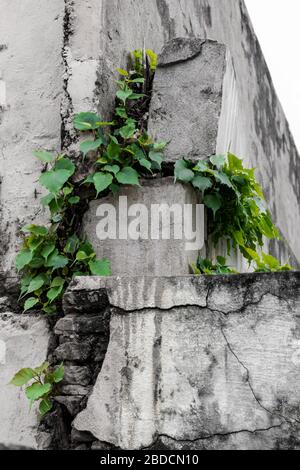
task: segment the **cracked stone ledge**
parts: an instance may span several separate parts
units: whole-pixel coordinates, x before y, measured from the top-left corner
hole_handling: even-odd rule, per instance
[[[171,310],[172,308],[193,306],[208,309],[228,315],[238,313],[243,313],[248,307],[257,305],[268,295],[276,297],[290,306],[300,297],[300,272],[287,272],[270,274],[260,273],[244,274],[229,276],[216,276],[212,277],[204,276],[152,277],[110,277],[106,278],[92,277],[80,277],[72,281],[64,297],[64,313],[93,312],[98,312],[108,305],[127,312],[150,309]]]
[[[164,47],[162,51],[159,56],[158,63],[159,67],[169,66],[179,62],[183,62],[189,60],[191,60],[201,54],[203,44],[208,43],[216,43],[216,41],[205,40],[198,38],[189,39],[187,38],[176,38],[167,43]]]

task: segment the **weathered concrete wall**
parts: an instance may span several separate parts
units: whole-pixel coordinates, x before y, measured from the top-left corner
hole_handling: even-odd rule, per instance
[[[109,303],[111,311],[110,340],[105,360],[85,410],[76,417],[73,426],[78,431],[87,431],[91,443],[93,436],[102,442],[125,449],[158,448],[161,444],[171,449],[300,449],[299,432],[299,351],[300,273],[268,274],[248,274],[239,276],[155,278],[82,278],[75,280],[65,298],[65,312],[69,315],[57,325],[57,332],[70,331],[77,332],[80,316],[75,315],[74,305],[80,306],[86,314],[98,308],[100,322],[105,303]]]
[[[14,448],[19,445],[35,448],[37,447],[36,435],[39,419],[37,410],[35,405],[30,412],[29,403],[26,397],[23,390],[12,385],[8,385],[15,373],[20,369],[26,367],[34,367],[39,365],[46,360],[48,351],[48,345],[50,336],[47,319],[43,316],[33,315],[17,315],[13,313],[8,312],[0,314],[0,400],[1,404],[0,413],[0,443],[11,446]]]
[[[2,80],[6,87],[5,103],[0,103],[0,171],[1,184],[0,189],[0,237],[1,241],[0,252],[1,270],[9,270],[13,266],[18,243],[17,234],[19,228],[32,220],[45,221],[39,200],[41,189],[37,182],[42,166],[32,155],[32,151],[37,148],[59,149],[61,126],[60,105],[62,97],[63,79],[63,71],[61,54],[63,43],[64,0],[17,0],[13,2],[6,0],[1,0],[0,31],[0,68]]]

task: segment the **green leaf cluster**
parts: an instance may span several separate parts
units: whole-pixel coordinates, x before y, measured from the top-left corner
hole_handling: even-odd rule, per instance
[[[229,254],[232,245],[240,250],[243,255],[249,262],[256,261],[257,252],[263,245],[264,237],[271,239],[281,239],[280,235],[271,218],[270,212],[267,210],[262,190],[255,176],[255,169],[244,168],[243,161],[232,154],[223,155],[214,155],[206,160],[200,160],[197,164],[183,159],[177,162],[175,166],[175,179],[184,183],[189,183],[201,192],[204,206],[208,209],[209,220],[208,231],[215,245],[222,239],[227,240]]]
[[[144,69],[147,69],[147,64],[149,67],[151,72],[154,73],[156,69],[157,65],[158,57],[156,53],[149,49],[137,49],[130,53],[132,65],[136,73],[143,74]]]
[[[56,385],[62,381],[64,376],[64,367],[63,363],[52,370],[48,362],[45,362],[36,368],[23,368],[16,373],[10,382],[10,384],[20,387],[26,385],[25,394],[29,401],[31,407],[34,402],[39,402],[39,412],[42,417],[53,408],[53,401],[52,399],[55,393]]]
[[[46,227],[31,224],[23,227],[24,243],[16,259],[16,267],[22,274],[20,299],[24,302],[24,312],[37,307],[48,313],[55,313],[70,280],[75,276],[87,275],[108,276],[111,272],[108,259],[98,260],[91,244],[79,237],[78,215],[81,204],[85,204],[79,184],[75,183],[74,175],[77,169],[73,161],[65,155],[56,156],[50,152],[42,150],[34,151],[34,156],[46,165],[39,179],[40,183],[49,193],[41,199],[42,205],[48,208],[50,213],[50,224]],[[161,170],[165,142],[154,143],[144,130],[139,129],[139,123],[132,108],[145,102],[149,97],[150,84],[156,67],[157,57],[151,50],[141,51],[136,50],[131,55],[133,70],[127,71],[119,69],[120,80],[117,81],[116,106],[114,118],[111,122],[103,121],[97,113],[83,112],[74,116],[74,128],[80,132],[88,134],[88,138],[79,145],[84,158],[89,154],[95,157],[91,173],[83,183],[94,186],[97,196],[108,191],[117,192],[121,185],[139,185],[141,176],[154,173]]]
[[[249,255],[254,261],[256,267],[255,272],[263,272],[267,273],[276,272],[291,271],[292,267],[288,264],[286,264],[282,266],[278,260],[274,257],[270,255],[263,252],[260,254],[253,252],[249,249],[247,249]]]
[[[24,226],[21,230],[24,236],[23,246],[16,258],[16,264],[17,270],[22,272],[20,299],[24,302],[24,308],[25,312],[35,307],[40,308],[46,313],[51,314],[56,312],[59,303],[68,284],[74,276],[89,275],[93,274],[103,276],[111,275],[108,260],[96,260],[96,255],[91,244],[81,239],[73,230],[72,221],[67,222],[67,213],[76,209],[76,205],[80,203],[80,198],[71,179],[75,171],[75,164],[63,155],[57,157],[47,152],[35,152],[35,156],[45,162],[52,165],[48,171],[42,173],[39,181],[49,192],[41,201],[43,205],[49,209],[50,215],[50,223],[48,227],[31,224]]]
[[[210,275],[235,274],[237,274],[237,271],[226,264],[226,258],[219,256],[218,255],[216,263],[214,263],[210,260],[202,258],[203,257],[198,257],[197,263],[191,265],[192,270],[195,275],[199,275],[203,274]]]
[[[117,192],[121,185],[139,185],[141,176],[150,175],[161,170],[163,159],[163,151],[167,144],[163,142],[155,143],[147,133],[140,128],[138,120],[133,110],[134,106],[142,106],[145,99],[149,99],[146,83],[149,78],[148,74],[155,71],[157,56],[151,50],[145,51],[148,66],[144,67],[142,51],[134,51],[131,55],[134,67],[132,71],[117,69],[121,78],[117,81],[118,89],[116,93],[116,105],[115,114],[111,123],[103,122],[96,113],[81,113],[76,115],[74,119],[74,127],[83,132],[89,132],[89,139],[81,143],[80,148],[85,157],[89,152],[94,152],[95,159],[93,170],[84,183],[95,186],[96,196],[108,191]]]

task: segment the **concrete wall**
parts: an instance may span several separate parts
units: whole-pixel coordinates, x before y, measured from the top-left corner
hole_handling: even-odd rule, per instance
[[[65,318],[59,321],[55,331],[62,337],[79,332],[82,316],[93,336],[105,316],[103,312],[111,312],[109,345],[104,362],[86,406],[75,418],[73,425],[77,441],[81,437],[83,443],[88,431],[88,442],[96,446],[96,438],[107,449],[114,446],[124,449],[156,448],[179,449],[261,449],[300,449],[299,430],[299,353],[300,273],[282,273],[277,274],[250,274],[216,277],[194,276],[159,278],[79,278],[73,282],[65,297]],[[81,338],[78,347],[86,351],[87,337]],[[103,343],[101,337],[94,345],[95,352]],[[66,353],[70,359],[74,339]],[[63,344],[58,351],[58,355],[67,347]]]
[[[41,191],[37,181],[41,166],[30,154],[35,147],[78,149],[71,122],[73,112],[84,110],[98,109],[105,119],[110,114],[113,104],[115,69],[125,64],[127,51],[143,45],[144,37],[148,47],[159,52],[166,41],[177,36],[208,38],[226,44],[231,54],[236,77],[236,91],[240,103],[236,118],[237,126],[232,131],[232,150],[257,167],[273,217],[299,260],[300,256],[297,229],[300,224],[299,204],[300,188],[297,178],[299,171],[299,157],[261,52],[243,1],[233,0],[105,0],[52,0],[17,0],[13,2],[1,0],[0,37],[1,103],[0,116],[1,228],[2,270],[11,270],[16,250],[18,227],[28,220],[44,220],[36,193]]]
[[[128,50],[143,46],[144,40],[149,48],[159,51],[166,42],[175,37],[201,37],[219,41],[227,46],[231,55],[235,77],[234,94],[239,105],[235,110],[236,127],[230,127],[231,149],[258,168],[272,214],[296,256],[300,261],[300,248],[297,231],[300,224],[299,158],[243,2],[235,0],[48,0],[0,0],[1,11],[0,22],[0,207],[1,271],[11,272],[19,242],[18,229],[26,222],[47,220],[39,204],[41,190],[37,180],[43,165],[33,159],[31,153],[36,147],[78,151],[78,140],[72,128],[72,117],[75,112],[86,110],[98,110],[105,120],[112,113],[113,105],[115,69],[125,64]],[[292,429],[299,407],[297,401],[299,380],[293,357],[298,354],[297,320],[298,298],[298,276],[283,275],[283,282],[276,285],[276,277],[270,276],[260,291],[260,280],[255,287],[262,297],[242,286],[235,298],[228,289],[218,285],[223,296],[211,296],[217,307],[208,307],[205,303],[207,292],[197,278],[187,287],[185,277],[175,280],[176,290],[169,284],[141,278],[133,294],[131,285],[122,280],[112,284],[116,301],[111,304],[131,311],[144,310],[144,319],[137,321],[135,312],[122,318],[116,311],[111,324],[114,339],[123,323],[131,334],[133,322],[139,330],[144,320],[152,333],[145,344],[149,348],[156,339],[155,326],[157,322],[151,309],[158,309],[157,318],[161,319],[160,308],[178,308],[172,320],[181,328],[181,315],[186,315],[186,327],[178,343],[184,355],[185,340],[199,324],[194,321],[200,306],[207,333],[203,339],[219,346],[205,351],[199,347],[199,360],[203,361],[203,382],[207,380],[209,391],[203,390],[205,416],[214,418],[201,437],[212,436],[210,441],[222,445],[215,435],[216,428],[229,435],[228,441],[231,446],[289,446],[283,439],[283,432],[298,446],[296,434]],[[4,383],[20,367],[41,362],[46,354],[48,335],[44,320],[28,317],[15,317],[9,308],[1,319],[4,338],[13,364],[2,369]],[[85,418],[91,415],[91,429],[99,440],[105,435],[113,444],[119,443],[125,447],[151,444],[154,435],[165,430],[174,445],[179,445],[178,436],[169,432],[168,419],[164,425],[149,406],[150,423],[144,434],[124,432],[121,438],[115,429],[102,428],[94,422],[92,406],[90,415],[76,422],[78,428],[89,427]],[[13,402],[4,391],[3,421],[8,423],[3,440],[34,446],[35,415],[27,415],[27,404],[22,399]],[[98,284],[99,280],[91,279],[98,290],[91,293],[93,298],[107,300],[106,288]],[[240,415],[231,423],[227,415],[231,413],[231,392],[240,408]],[[219,370],[220,383],[229,387],[224,394],[214,389],[214,368]],[[194,419],[191,413],[184,437],[193,435],[198,443]],[[0,296],[4,305],[14,304],[1,286]],[[184,381],[182,390],[193,397],[194,387]],[[171,310],[166,316],[164,328],[172,330]],[[118,344],[122,355],[126,352],[128,336]],[[77,405],[76,399],[63,400],[63,407]],[[169,364],[161,363],[164,378],[168,377]],[[244,302],[249,292],[255,299],[253,305]],[[73,311],[85,308],[73,299]],[[268,375],[271,386],[265,383],[260,370]],[[176,418],[180,428],[184,421],[179,411]],[[215,413],[211,397],[219,406],[221,412]],[[80,396],[78,390],[71,389],[68,396]],[[114,370],[110,376],[120,381],[119,372]],[[57,353],[74,353],[67,346]],[[268,356],[268,361],[260,352],[261,343]],[[146,367],[151,366],[151,358],[144,356]],[[152,362],[160,368],[158,355]],[[198,340],[194,334],[193,355]],[[196,395],[196,413],[201,409]],[[245,430],[240,427],[246,420],[249,426]],[[16,437],[17,426],[23,431]],[[242,349],[239,337],[245,338]],[[96,387],[101,386],[101,373]],[[272,370],[264,369],[271,362]],[[280,341],[282,355],[276,344]],[[255,396],[250,394],[253,383]],[[123,367],[123,355],[118,363]],[[19,339],[22,346],[15,349]],[[182,356],[182,365],[188,369]],[[214,355],[219,365],[215,367]],[[110,352],[115,344],[112,339]]]
[[[42,213],[40,202],[41,188],[37,182],[42,166],[32,155],[32,151],[37,148],[45,148],[59,150],[61,126],[60,108],[63,86],[63,67],[62,60],[64,4],[63,0],[17,0],[13,2],[6,0],[1,0],[0,31],[0,73],[6,88],[5,98],[0,107],[0,175],[1,180],[0,193],[0,236],[1,242],[0,250],[1,270],[9,270],[14,263],[18,240],[17,237],[18,229],[26,223],[32,221],[45,221],[47,216]]]

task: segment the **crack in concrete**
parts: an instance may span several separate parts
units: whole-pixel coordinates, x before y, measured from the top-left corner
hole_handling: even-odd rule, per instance
[[[256,394],[250,378],[250,371],[246,365],[242,362],[236,353],[233,349],[226,335],[222,326],[221,327],[221,332],[229,350],[233,355],[237,361],[246,372],[246,381],[255,400],[260,407],[265,411],[272,416],[276,416],[276,417],[284,419],[287,423],[295,423],[300,424],[300,421],[295,418],[290,418],[285,416],[280,413],[273,411],[272,411],[263,405],[261,401]]]
[[[254,434],[258,433],[267,432],[271,430],[281,428],[284,423],[283,421],[281,424],[268,427],[269,428],[260,428],[253,430],[242,429],[242,430],[231,431],[224,433],[216,433],[206,436],[201,436],[193,439],[185,438],[179,439],[171,436],[167,434],[158,434],[154,443],[150,446],[155,445],[155,444],[159,439],[164,438],[169,439],[175,442],[182,443],[195,443],[199,441],[201,441],[213,439],[216,437],[228,437],[228,436],[240,434],[245,433]]]
[[[73,140],[71,134],[69,125],[71,117],[73,110],[73,105],[72,98],[70,94],[68,89],[70,74],[71,74],[69,62],[70,58],[70,38],[73,33],[72,24],[73,4],[73,0],[64,0],[65,8],[64,12],[63,31],[63,45],[61,54],[65,70],[64,75],[63,82],[63,86],[64,96],[61,105],[61,146],[62,150],[67,149],[71,144]]]
[[[212,313],[221,314],[226,317],[230,315],[241,314],[248,308],[252,306],[257,306],[261,303],[265,296],[269,295],[274,297],[285,302],[290,309],[291,307],[288,300],[278,295],[268,291],[262,294],[260,298],[256,301],[251,301],[247,302],[237,309],[226,312],[216,309],[209,307],[209,303],[208,301],[212,290],[212,286],[208,286],[206,296],[206,305],[201,305],[193,303],[184,303],[165,308],[158,306],[153,306],[137,308],[133,309],[126,309],[121,307],[117,305],[110,301],[110,306],[115,309],[119,311],[119,313],[124,315],[136,312],[142,313],[143,311],[156,310],[163,312],[169,312],[175,309],[182,308],[193,308],[206,309],[212,312]]]
[[[240,314],[244,313],[246,309],[252,306],[258,306],[263,300],[267,295],[277,298],[277,299],[286,303],[289,309],[291,308],[291,307],[288,300],[281,296],[277,294],[276,294],[269,291],[262,293],[260,297],[257,301],[251,301],[247,302],[245,301],[241,307],[235,310],[231,310],[227,312],[224,312],[221,310],[210,308],[207,303],[207,308],[211,311],[215,313],[224,315],[225,316],[234,315],[240,313]],[[245,294],[244,299],[247,295],[248,293],[248,289]]]

